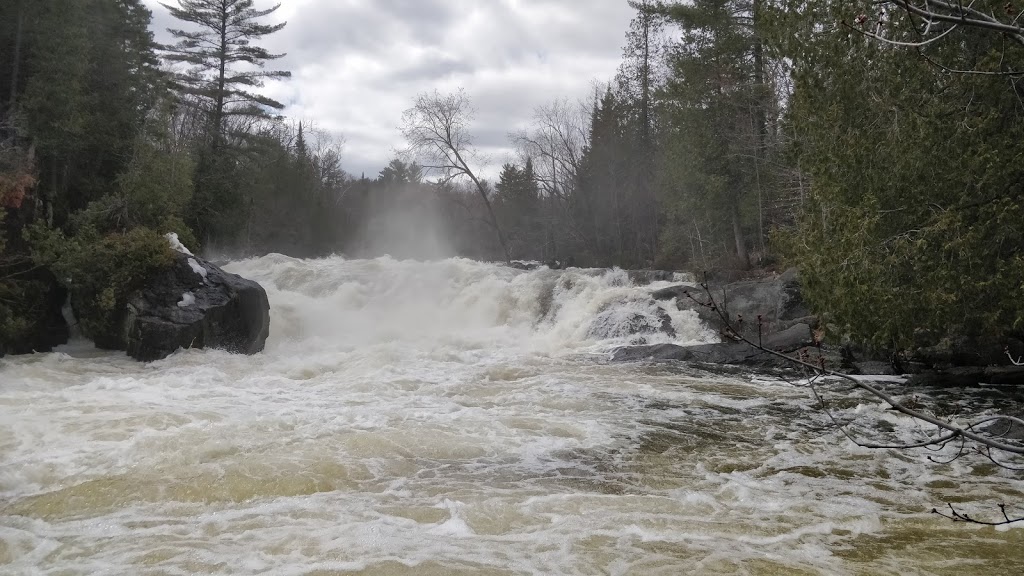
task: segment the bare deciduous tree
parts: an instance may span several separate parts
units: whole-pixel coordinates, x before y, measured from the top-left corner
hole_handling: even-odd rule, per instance
[[[559,215],[576,239],[587,243],[585,232],[573,221],[570,207],[578,190],[577,183],[585,152],[589,144],[589,121],[594,102],[573,102],[563,99],[535,109],[531,128],[510,134],[510,138],[521,156],[532,161],[536,180],[544,195],[557,207]]]
[[[444,185],[461,178],[469,178],[486,206],[490,226],[494,229],[507,261],[511,259],[505,236],[499,225],[490,201],[488,188],[472,169],[468,162],[477,156],[468,127],[474,112],[470,100],[462,89],[454,93],[444,94],[437,91],[417,95],[411,108],[404,112],[401,130],[409,145],[408,152],[425,170],[439,174],[438,184]]]

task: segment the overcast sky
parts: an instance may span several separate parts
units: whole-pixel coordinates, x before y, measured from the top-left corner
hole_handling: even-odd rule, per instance
[[[492,177],[497,166],[514,158],[507,139],[508,132],[527,126],[534,108],[560,98],[583,99],[594,91],[595,83],[611,80],[619,64],[629,22],[633,15],[626,0],[281,0],[281,9],[265,19],[268,24],[287,20],[287,27],[262,42],[272,51],[288,53],[273,65],[292,72],[290,81],[268,85],[263,92],[287,105],[284,114],[291,118],[315,121],[319,127],[345,137],[343,167],[354,175],[374,176],[405,145],[398,129],[402,113],[417,93],[434,90],[451,91],[464,87],[477,111],[473,131],[477,148],[491,161],[485,172]],[[167,41],[166,27],[179,25],[156,0],[145,0],[154,12],[154,26],[159,41]],[[272,0],[256,0],[257,8],[273,6]]]

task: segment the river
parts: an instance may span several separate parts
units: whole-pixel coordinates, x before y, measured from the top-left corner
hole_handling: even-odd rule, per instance
[[[833,429],[806,389],[749,373],[726,376],[681,365],[608,363],[610,349],[640,339],[624,327],[659,323],[642,287],[633,287],[623,272],[521,271],[471,261],[301,260],[272,255],[227,267],[266,286],[273,311],[266,352],[250,357],[209,350],[182,351],[162,361],[144,365],[78,342],[55,353],[0,359],[0,574],[65,575],[273,574],[277,575],[606,574],[1020,574],[1024,563],[1024,530],[956,524],[928,512],[955,501],[980,516],[994,516],[1001,501],[1024,513],[1022,476],[967,458],[944,466],[928,462],[926,453],[859,449]],[[835,403],[840,418],[858,416],[900,437],[918,438],[919,426],[864,398]],[[716,337],[689,312],[671,313],[676,336],[646,335],[647,341],[708,342]],[[1008,399],[966,398],[981,413]]]

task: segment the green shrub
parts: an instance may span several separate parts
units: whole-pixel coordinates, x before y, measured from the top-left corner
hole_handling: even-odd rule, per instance
[[[34,270],[32,262],[25,255],[11,254],[5,250],[5,239],[2,225],[0,225],[0,353],[28,352],[48,344],[39,338],[45,339],[47,316],[50,312],[48,308],[48,300],[52,287],[38,280],[45,275],[44,271]]]
[[[155,274],[168,268],[174,262],[174,254],[165,238],[159,233],[147,228],[136,228],[124,233],[99,234],[93,227],[83,228],[75,237],[67,238],[60,232],[36,224],[29,232],[34,258],[38,264],[49,266],[70,292],[80,329],[101,348],[117,348],[124,344],[120,328],[128,296]]]

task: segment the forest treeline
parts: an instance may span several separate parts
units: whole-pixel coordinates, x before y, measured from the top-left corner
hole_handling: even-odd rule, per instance
[[[339,253],[356,256],[508,258],[569,261],[578,265],[723,270],[798,264],[812,305],[848,338],[887,351],[935,345],[952,338],[993,342],[1024,337],[1024,123],[1024,39],[1011,3],[979,0],[963,15],[950,3],[795,0],[637,1],[618,74],[584,101],[558,100],[538,108],[529,127],[508,135],[519,155],[490,183],[473,161],[470,95],[420,95],[402,122],[411,147],[373,177],[350,175],[343,169],[342,142],[307,119],[281,118],[282,105],[260,94],[264,81],[288,78],[260,41],[284,26],[250,0],[182,0],[169,9],[180,22],[168,47],[155,44],[149,11],[140,0],[12,0],[0,4],[0,204],[5,209],[0,244],[0,341],[13,351],[32,349],[57,280],[89,317],[84,323],[94,334],[103,333],[105,314],[167,257],[162,234],[174,231],[193,249],[233,257],[276,252],[302,257]],[[420,154],[430,110],[443,111],[458,138],[446,145],[456,159]]]

